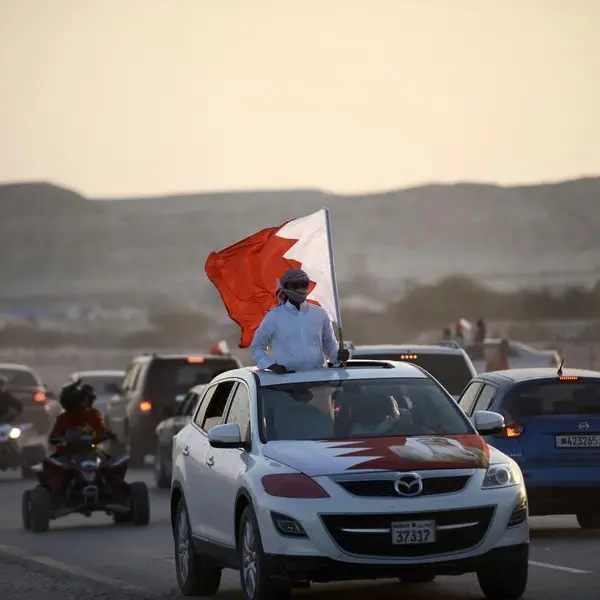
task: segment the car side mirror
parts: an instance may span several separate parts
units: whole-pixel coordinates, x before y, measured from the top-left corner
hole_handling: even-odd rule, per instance
[[[239,426],[235,423],[228,423],[226,424],[216,425],[208,431],[208,438],[210,446],[216,448],[245,448],[247,445],[242,440]]]
[[[476,411],[473,415],[472,421],[478,433],[482,435],[492,435],[500,433],[505,430],[505,419],[501,414],[489,411]]]

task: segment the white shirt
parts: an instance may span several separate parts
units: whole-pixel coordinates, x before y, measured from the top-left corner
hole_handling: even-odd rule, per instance
[[[339,345],[327,312],[321,307],[305,302],[300,305],[300,310],[287,302],[268,312],[256,332],[251,347],[252,356],[259,369],[265,369],[275,363],[285,366],[288,370],[305,371],[325,367],[325,354],[332,363],[336,363]],[[268,347],[271,351],[272,357],[267,352]]]

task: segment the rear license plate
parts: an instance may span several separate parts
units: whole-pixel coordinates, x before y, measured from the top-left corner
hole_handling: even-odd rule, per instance
[[[434,543],[436,540],[436,525],[434,520],[428,520],[424,521],[416,521],[392,522],[392,543],[395,545],[404,545],[425,544]]]
[[[600,435],[588,435],[577,434],[573,435],[560,435],[556,436],[556,448],[600,448]]]

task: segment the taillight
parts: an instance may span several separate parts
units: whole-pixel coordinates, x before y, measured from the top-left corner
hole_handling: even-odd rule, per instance
[[[519,437],[523,434],[524,428],[522,425],[512,424],[514,425],[508,425],[506,428],[506,436],[510,438],[514,438]]]
[[[36,391],[33,396],[33,400],[36,402],[45,402],[46,400],[46,396],[45,392],[41,391]]]
[[[152,406],[151,402],[147,401],[142,401],[139,406],[141,411],[144,412],[149,412],[152,410]]]
[[[268,495],[285,498],[310,499],[328,498],[329,494],[317,483],[309,477],[303,474],[285,473],[262,476],[262,484],[265,491]]]

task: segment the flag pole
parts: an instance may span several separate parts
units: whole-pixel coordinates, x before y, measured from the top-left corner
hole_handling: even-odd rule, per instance
[[[328,208],[325,206],[326,230],[329,254],[330,269],[333,291],[336,316],[336,322],[340,351],[344,349],[344,344],[340,306],[335,266],[333,243],[331,228],[330,212]],[[340,366],[345,367],[345,362],[341,362]]]

